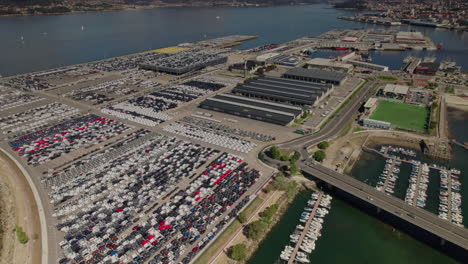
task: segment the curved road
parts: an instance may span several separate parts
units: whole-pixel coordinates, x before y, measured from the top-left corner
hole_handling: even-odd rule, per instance
[[[330,120],[324,128],[315,134],[306,136],[280,144],[278,146],[295,150],[301,153],[302,160],[298,165],[306,172],[328,183],[370,203],[428,231],[463,248],[468,250],[468,230],[454,225],[447,221],[440,219],[435,215],[424,210],[407,205],[404,201],[377,191],[370,186],[355,179],[332,170],[314,162],[307,162],[309,155],[307,149],[311,146],[325,140],[328,140],[338,135],[341,131],[353,117],[367,97],[372,94],[373,90],[379,83],[374,81],[366,84],[358,93],[342,110],[336,117]],[[287,163],[282,162],[273,161],[267,157],[270,162],[283,165]]]
[[[32,191],[38,209],[40,224],[41,236],[41,263],[48,263],[48,236],[46,218],[43,204],[41,199],[37,188],[32,178],[28,172],[24,168],[12,155],[0,147],[0,151],[4,153],[9,159],[13,161],[20,170],[25,177]]]
[[[325,127],[324,127],[318,132],[314,134],[306,136],[283,143],[277,145],[293,149],[300,152],[303,158],[307,158],[309,155],[307,151],[307,148],[320,142],[331,138],[337,135],[346,125],[349,120],[353,118],[354,114],[358,111],[364,101],[366,101],[367,97],[373,94],[373,91],[377,86],[380,83],[376,81],[370,81],[363,86],[355,96],[333,119],[329,120]]]

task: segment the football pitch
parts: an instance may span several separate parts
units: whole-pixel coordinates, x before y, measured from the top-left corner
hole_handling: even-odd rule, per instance
[[[403,129],[415,130],[420,131],[425,131],[426,127],[426,121],[428,114],[428,109],[424,107],[393,102],[381,100],[376,109],[372,114],[370,118],[376,120],[384,121],[389,122],[393,125]]]

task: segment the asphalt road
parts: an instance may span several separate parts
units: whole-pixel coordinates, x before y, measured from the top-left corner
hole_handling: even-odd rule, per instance
[[[335,136],[340,133],[343,128],[359,109],[369,96],[373,94],[373,91],[377,86],[380,83],[375,81],[370,81],[364,85],[345,107],[318,132],[314,134],[306,136],[283,143],[278,145],[281,147],[286,147],[300,152],[303,158],[307,158],[309,155],[307,151],[307,148],[320,142],[331,138]]]

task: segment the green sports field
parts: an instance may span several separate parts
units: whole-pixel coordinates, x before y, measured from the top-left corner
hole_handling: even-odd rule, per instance
[[[378,105],[376,110],[372,114],[370,118],[376,120],[384,121],[389,122],[393,125],[403,129],[408,129],[412,130],[425,131],[426,119],[428,115],[428,110],[424,107],[400,103],[392,102],[381,100]]]

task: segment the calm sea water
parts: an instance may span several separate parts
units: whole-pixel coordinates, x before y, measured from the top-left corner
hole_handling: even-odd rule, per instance
[[[0,74],[7,76],[91,61],[189,42],[233,34],[256,35],[260,38],[245,43],[238,48],[244,49],[267,43],[281,43],[307,35],[318,35],[331,29],[345,28],[382,27],[339,20],[335,17],[351,15],[356,12],[333,9],[326,5],[311,5],[309,6],[293,6],[250,8],[165,8],[146,10],[133,10],[44,16],[0,17]],[[412,27],[432,37],[435,42],[444,44],[445,50],[435,53],[441,59],[452,58],[468,70],[468,33],[421,27]],[[394,69],[400,68],[402,59],[410,53],[378,52],[372,55],[374,62],[388,65]],[[416,53],[422,56],[434,53],[421,51]],[[394,30],[409,30],[406,25]]]

